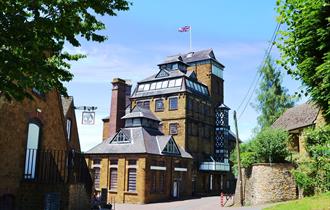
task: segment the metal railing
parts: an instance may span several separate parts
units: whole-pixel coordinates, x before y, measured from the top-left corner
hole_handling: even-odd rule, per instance
[[[25,160],[25,164],[23,178],[23,182],[32,182],[50,184],[77,184],[75,183],[85,184],[86,190],[91,192],[93,183],[90,173],[83,154],[74,151],[54,150],[28,149],[26,149]]]

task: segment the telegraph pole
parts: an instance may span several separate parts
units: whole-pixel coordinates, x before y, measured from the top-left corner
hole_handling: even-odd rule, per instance
[[[243,195],[242,178],[241,166],[240,159],[240,151],[239,138],[237,122],[236,111],[234,111],[234,118],[236,134],[236,140],[237,156],[238,171],[239,177],[239,185],[240,193],[239,192],[240,199],[239,197],[240,202],[240,206],[243,206]]]

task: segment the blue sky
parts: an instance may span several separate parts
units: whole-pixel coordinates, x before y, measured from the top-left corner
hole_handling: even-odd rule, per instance
[[[111,82],[113,78],[118,77],[132,80],[133,84],[157,71],[157,66],[166,56],[181,53],[187,53],[189,49],[189,33],[180,33],[176,31],[180,26],[188,25],[192,26],[192,39],[193,51],[212,48],[218,60],[226,66],[224,71],[225,89],[225,104],[236,110],[245,95],[263,58],[276,24],[275,0],[211,0],[197,1],[179,0],[156,1],[147,0],[143,1],[133,1],[133,5],[129,11],[121,12],[115,17],[99,17],[105,22],[107,29],[101,32],[110,38],[104,43],[99,43],[82,41],[82,46],[78,48],[66,47],[69,52],[79,52],[87,54],[87,58],[73,63],[71,70],[75,76],[71,82],[66,84],[70,95],[74,96],[76,107],[85,105],[96,106],[96,125],[81,125],[81,111],[76,111],[81,146],[84,152],[102,141],[102,118],[108,115],[110,108]],[[257,125],[256,118],[258,114],[249,104],[247,109],[239,120],[238,125],[241,139],[247,140],[251,137],[252,129]],[[292,94],[299,89],[300,84],[284,74],[283,84]],[[276,59],[279,53],[274,49],[272,54]],[[232,114],[231,110],[230,115],[230,124],[233,125]],[[237,111],[239,115],[242,109]]]

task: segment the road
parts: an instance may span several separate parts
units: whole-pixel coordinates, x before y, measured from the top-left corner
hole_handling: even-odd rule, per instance
[[[219,196],[213,196],[209,197],[205,197],[179,201],[174,201],[158,203],[146,204],[117,204],[116,203],[115,210],[214,210],[248,210],[260,210],[263,208],[261,207],[243,207],[239,208],[235,207],[221,207],[220,204]]]

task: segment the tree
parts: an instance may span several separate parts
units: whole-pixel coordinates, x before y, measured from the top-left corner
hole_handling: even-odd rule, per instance
[[[105,41],[107,37],[96,33],[105,28],[104,23],[97,19],[97,15],[106,15],[115,16],[117,11],[128,10],[130,4],[125,0],[62,0],[52,1],[40,0],[36,1],[10,0],[0,0],[0,6],[0,94],[5,96],[8,99],[23,100],[26,96],[31,97],[28,91],[35,87],[38,91],[45,92],[55,88],[59,90],[62,94],[66,95],[66,90],[62,83],[71,80],[73,76],[69,71],[70,66],[68,61],[75,61],[85,56],[78,54],[70,54],[67,52],[63,52],[64,44],[69,43],[75,47],[81,46],[78,37],[88,40],[100,42]]]
[[[275,68],[275,64],[270,57],[266,57],[265,64],[261,69],[261,75],[262,79],[259,85],[259,89],[257,91],[257,104],[254,104],[255,109],[261,113],[257,118],[259,127],[261,129],[271,126],[276,119],[288,108],[293,107],[294,103],[293,97],[287,94],[287,90],[281,86],[281,72]]]
[[[325,117],[328,122],[330,122],[330,36],[330,5],[329,0],[277,0],[278,21],[286,26],[285,30],[280,31],[280,37],[276,42],[277,45],[281,53],[281,59],[279,62],[296,80],[301,80],[304,86],[306,86],[307,92],[311,97],[322,109]]]

